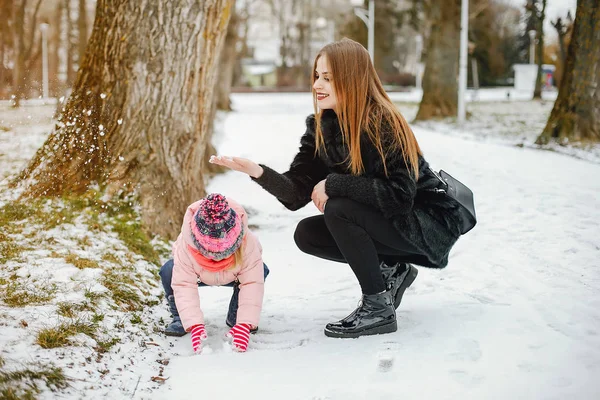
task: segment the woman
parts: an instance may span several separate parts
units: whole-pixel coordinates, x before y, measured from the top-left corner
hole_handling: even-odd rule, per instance
[[[460,220],[456,202],[445,195],[442,183],[430,169],[408,124],[386,94],[364,47],[348,38],[325,46],[316,56],[313,72],[313,98],[315,113],[306,119],[307,130],[301,139],[300,149],[287,172],[280,174],[266,166],[238,157],[211,156],[212,162],[247,174],[290,210],[297,210],[312,200],[323,214],[303,219],[297,226],[294,238],[300,250],[318,257],[349,264],[357,278],[362,291],[362,300],[358,308],[344,319],[325,325],[325,335],[332,337],[351,338],[367,335],[393,332],[397,330],[395,309],[399,306],[403,294],[416,278],[417,270],[409,262],[432,268],[443,268],[447,265],[449,251],[460,235]]]

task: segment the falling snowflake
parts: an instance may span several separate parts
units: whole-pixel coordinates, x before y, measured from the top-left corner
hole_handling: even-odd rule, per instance
[[[101,92],[100,96],[103,100],[104,99],[106,98],[106,94],[102,93]]]

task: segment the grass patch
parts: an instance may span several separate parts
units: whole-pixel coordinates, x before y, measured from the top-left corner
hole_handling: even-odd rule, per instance
[[[0,233],[0,264],[4,264],[10,260],[18,260],[22,252],[26,250],[26,248],[17,244],[13,239],[6,235]]]
[[[105,317],[105,315],[103,314],[99,314],[95,313],[94,315],[93,313],[92,320],[91,318],[92,323],[96,324],[103,321]]]
[[[97,301],[105,297],[106,297],[107,294],[103,292],[95,292],[88,288],[87,287],[84,291],[84,297],[90,301],[90,303],[94,304]]]
[[[52,198],[28,198],[7,203],[0,210],[0,229],[7,234],[21,232],[27,220],[40,224],[42,230],[50,230],[61,224],[73,223],[78,216],[83,215],[90,229],[94,231],[102,231],[105,225],[109,225],[123,243],[128,247],[130,251],[141,256],[150,263],[158,264],[160,255],[143,229],[139,220],[139,213],[134,209],[132,200],[115,198],[109,202],[101,200],[99,191],[91,190],[80,195],[67,194],[61,197],[59,202]],[[82,247],[91,245],[91,240],[87,236],[78,240],[78,244]],[[8,254],[15,255],[19,248],[13,246],[4,250]],[[106,217],[105,221],[101,216]]]
[[[80,312],[89,311],[93,311],[93,306],[89,303],[80,303],[60,302],[57,307],[57,314],[58,314],[64,317],[74,319]]]
[[[140,324],[142,323],[142,319],[140,315],[136,313],[131,317],[130,322],[133,324]]]
[[[120,338],[114,337],[111,338],[107,340],[97,340],[97,346],[93,348],[100,354],[108,352],[112,347],[120,342]]]
[[[39,331],[36,337],[36,343],[45,349],[49,349],[71,345],[69,338],[77,334],[81,333],[95,339],[96,329],[96,325],[91,323],[85,322],[77,321],[75,322],[69,322],[61,323],[59,326],[51,328],[46,328]]]
[[[47,303],[54,298],[57,288],[55,284],[49,286],[45,285],[25,285],[14,280],[5,285],[0,292],[0,298],[8,307],[22,307],[30,305],[37,305]]]
[[[129,286],[135,286],[135,283],[131,277],[127,274],[119,274],[114,270],[110,269],[104,271],[100,283],[109,290],[111,297],[116,304],[120,306],[126,311],[141,311],[143,305],[142,300],[138,293],[132,288]]]
[[[116,256],[112,253],[106,253],[102,255],[102,260],[105,261],[115,264],[119,265],[121,262],[117,256]]]
[[[100,268],[100,265],[96,261],[80,257],[72,253],[70,253],[65,257],[65,261],[72,264],[79,269],[94,268]]]
[[[46,387],[53,391],[67,388],[69,385],[68,379],[60,368],[50,365],[45,365],[41,363],[32,363],[17,369],[7,369],[5,366],[5,360],[0,357],[0,398],[6,400],[21,399],[35,399],[41,391],[40,383],[44,383]]]
[[[113,231],[116,232],[120,240],[133,252],[142,256],[146,260],[157,265],[159,262],[159,255],[150,242],[148,235],[143,230],[140,223],[134,220],[127,219],[128,217],[121,216],[114,219],[111,223]]]

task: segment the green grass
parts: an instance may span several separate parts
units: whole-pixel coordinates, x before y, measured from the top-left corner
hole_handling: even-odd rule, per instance
[[[0,355],[0,399],[7,400],[37,399],[37,395],[41,393],[40,383],[44,383],[46,387],[53,391],[68,388],[69,382],[63,371],[59,368],[52,365],[46,365],[39,363],[31,363],[15,369],[10,369],[6,368],[6,362]]]
[[[113,269],[104,270],[100,283],[110,291],[110,296],[116,304],[126,311],[141,311],[143,307],[142,299],[136,291],[130,286],[135,286],[135,281],[131,278],[129,274],[120,274]]]
[[[86,302],[84,303],[78,303],[62,302],[57,305],[57,314],[64,317],[73,319],[77,317],[81,312],[88,311],[93,311],[94,309],[91,303]]]
[[[106,253],[102,255],[102,260],[105,261],[118,265],[122,263],[121,262],[117,256],[116,256],[112,253]]]
[[[135,313],[134,313],[130,320],[131,323],[134,324],[141,324],[143,322],[141,316],[139,314]]]
[[[17,244],[10,236],[0,233],[0,264],[4,264],[10,260],[14,260],[19,261],[21,255],[23,251],[28,249]]]
[[[97,328],[95,324],[88,322],[76,321],[74,322],[65,322],[55,327],[46,328],[39,331],[36,336],[36,343],[45,349],[49,349],[54,348],[68,346],[72,344],[69,339],[70,337],[80,333],[82,333],[92,338],[95,338]]]
[[[80,257],[72,253],[70,253],[65,257],[65,261],[71,264],[72,264],[79,269],[94,268],[100,268],[100,265],[96,261]]]
[[[25,282],[13,280],[7,283],[0,288],[0,298],[8,307],[22,307],[30,305],[35,305],[46,304],[54,298],[57,291],[57,288],[55,284],[49,285],[36,285]]]
[[[107,352],[114,346],[120,342],[120,338],[114,337],[113,337],[106,340],[97,340],[97,345],[94,349],[100,354],[102,354]]]

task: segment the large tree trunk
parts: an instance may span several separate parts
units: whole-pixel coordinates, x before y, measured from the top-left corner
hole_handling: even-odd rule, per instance
[[[180,229],[181,218],[187,206],[204,195],[203,163],[207,144],[210,140],[207,134],[218,57],[234,0],[175,0],[167,1],[145,0],[98,0],[93,30],[72,93],[54,130],[20,178],[26,187],[25,195],[59,195],[64,193],[85,191],[96,182],[106,194],[135,193],[141,202],[142,223],[151,232],[174,238]]]
[[[568,49],[566,64],[557,99],[543,133],[537,139],[536,144],[545,144],[552,140],[563,142],[568,140],[575,141],[600,141],[600,3],[596,0],[579,0],[571,39]]]
[[[431,31],[426,49],[426,63],[423,80],[423,95],[416,118],[418,120],[456,116],[458,103],[458,84],[457,79],[458,75],[460,30],[460,0],[448,0],[446,1],[433,1],[430,5],[428,19],[431,23]]]
[[[538,26],[537,32],[538,32],[537,54],[538,60],[538,67],[534,92],[533,97],[535,99],[541,99],[542,85],[542,67],[544,60],[544,32],[543,28],[545,17],[546,6],[547,0],[542,0],[542,9],[539,17],[537,22]]]

